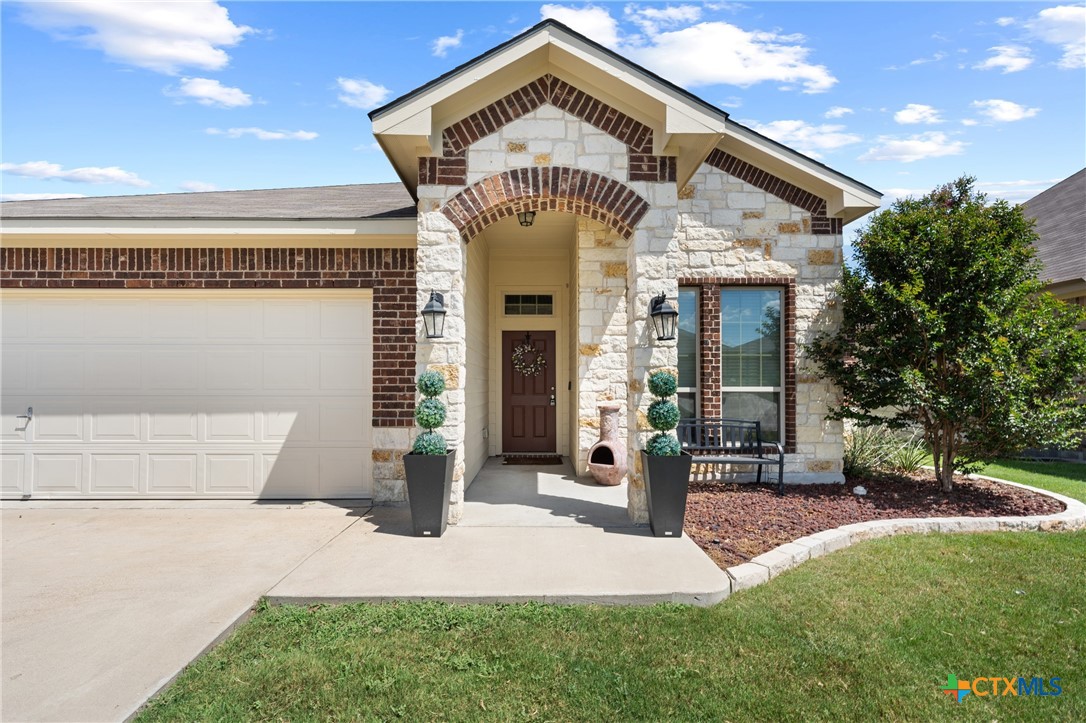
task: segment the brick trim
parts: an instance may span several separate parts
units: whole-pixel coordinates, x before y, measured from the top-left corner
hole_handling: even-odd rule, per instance
[[[409,427],[413,425],[416,319],[415,249],[301,248],[5,248],[0,256],[0,288],[161,289],[227,289],[372,288],[374,301],[373,424],[377,427]]]
[[[709,278],[679,278],[678,286],[700,287],[699,311],[700,365],[699,407],[701,415],[707,417],[720,417],[722,413],[722,356],[720,332],[721,317],[720,292],[726,287],[749,286],[784,287],[782,315],[784,354],[783,412],[785,429],[784,449],[786,453],[795,453],[797,448],[796,421],[796,280],[791,277],[713,277]]]
[[[561,211],[588,217],[605,224],[626,238],[630,238],[634,229],[649,209],[649,203],[626,185],[601,174],[572,167],[546,166],[515,169],[490,176],[465,189],[448,201],[441,211],[457,228],[466,242],[492,223],[522,211]]]
[[[817,196],[733,156],[719,149],[713,149],[704,162],[709,165],[744,181],[776,197],[811,213],[811,233],[818,235],[834,235],[843,233],[843,221],[839,218],[828,217],[826,201]]]
[[[630,158],[629,181],[676,182],[676,161],[674,157],[652,155],[653,133],[651,128],[556,77],[546,74],[457,122],[442,131],[441,157],[419,157],[419,185],[462,185],[466,183],[467,171],[466,152],[473,143],[546,104],[550,104],[607,133],[627,146]]]

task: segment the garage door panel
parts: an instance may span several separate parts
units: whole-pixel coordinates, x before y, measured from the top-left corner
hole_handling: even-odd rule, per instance
[[[232,495],[251,496],[255,491],[255,454],[219,454],[209,453],[205,455],[204,490],[209,495]]]
[[[30,441],[60,442],[83,441],[83,426],[84,419],[82,403],[77,401],[51,399],[38,404],[34,408],[34,417],[27,429]]]
[[[5,391],[11,393],[18,393],[27,390],[29,381],[28,370],[29,355],[25,352],[4,347],[0,360],[0,383]]]
[[[121,349],[123,350],[91,351],[86,354],[85,363],[87,388],[96,392],[110,391],[119,392],[139,392],[142,388],[142,367],[140,354],[137,349]]]
[[[198,454],[163,454],[153,453],[148,455],[147,492],[154,495],[179,494],[192,495],[198,491]]]
[[[82,339],[85,331],[84,306],[77,301],[42,301],[31,306],[29,315],[30,323],[28,333],[39,339]]]
[[[152,442],[167,441],[179,441],[194,442],[198,441],[198,415],[195,402],[173,402],[159,404],[147,412],[148,426],[147,440]]]
[[[256,412],[249,409],[254,405],[254,399],[238,399],[234,404],[219,401],[201,406],[206,410],[206,430],[204,438],[208,442],[239,441],[256,441]]]
[[[206,389],[210,391],[244,391],[257,389],[259,380],[258,365],[259,353],[252,351],[213,351],[204,354]]]
[[[207,304],[205,308],[207,335],[208,339],[254,339],[258,337],[261,319],[261,302],[257,300],[243,300],[238,301]]]
[[[24,487],[27,477],[25,473],[26,465],[26,455],[19,453],[10,453],[5,451],[0,453],[0,492],[9,497],[23,496],[24,491],[28,491],[28,486]]]
[[[138,340],[146,335],[146,319],[143,305],[126,301],[103,301],[84,306],[86,338],[99,341],[112,339],[129,340]]]
[[[83,490],[83,470],[84,454],[55,454],[39,453],[33,455],[31,485],[34,493],[40,492],[49,493],[64,493],[76,495],[81,494]]]
[[[139,400],[131,399],[124,401],[115,401],[93,400],[87,404],[89,423],[89,438],[91,442],[107,443],[128,442],[139,442],[141,438],[141,405]]]
[[[284,448],[277,454],[268,454],[263,456],[262,483],[259,497],[270,499],[301,498],[313,496],[318,486],[318,474],[319,456],[316,450],[304,449]]]
[[[104,498],[273,498],[366,497],[372,492],[372,304],[368,293],[332,297],[328,292],[261,291],[185,292],[142,291],[108,292],[16,291],[14,302],[5,292],[3,354],[0,466],[2,496],[64,499],[89,496]],[[28,406],[34,406],[34,419],[27,431],[16,431]],[[39,320],[50,329],[49,337],[36,332]]]
[[[335,450],[324,450],[320,457],[319,469],[320,473],[319,488],[322,497],[360,497],[370,489],[369,480],[363,477],[368,477],[371,466],[363,451],[355,449],[337,449]]]
[[[295,398],[265,403],[263,415],[264,426],[263,437],[264,441],[289,441],[294,444],[318,441],[316,420],[319,402]]]
[[[28,321],[29,303],[22,300],[13,299],[5,293],[3,300],[0,304],[0,329],[5,339],[21,339],[27,336],[29,327]]]
[[[65,391],[78,392],[84,389],[84,354],[80,351],[44,350],[38,349],[32,355],[32,366],[35,378],[34,391],[48,394]]]
[[[94,495],[113,496],[136,496],[139,492],[141,457],[139,453],[123,454],[103,454],[91,454],[89,481],[89,493]]]
[[[315,388],[316,372],[318,353],[313,351],[295,350],[275,350],[262,352],[263,388],[266,392],[283,392],[309,390]]]
[[[199,391],[199,378],[200,356],[195,352],[188,352],[177,349],[169,351],[146,351],[142,355],[145,382],[144,391],[161,392],[166,391],[195,393]]]

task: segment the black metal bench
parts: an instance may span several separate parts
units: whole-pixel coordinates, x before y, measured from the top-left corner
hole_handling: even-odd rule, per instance
[[[778,476],[777,487],[778,494],[783,494],[784,450],[778,442],[763,441],[760,422],[743,420],[719,418],[689,418],[680,420],[677,431],[681,447],[692,455],[695,463],[753,465],[757,467],[757,483],[762,482],[762,466],[771,464],[777,465]]]

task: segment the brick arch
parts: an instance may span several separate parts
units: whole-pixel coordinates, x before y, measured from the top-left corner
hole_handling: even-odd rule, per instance
[[[523,211],[560,211],[588,217],[603,223],[627,239],[631,237],[634,229],[650,208],[648,202],[625,184],[603,175],[583,169],[561,166],[543,166],[509,170],[486,178],[466,188],[447,202],[441,211],[459,230],[465,242],[496,221]]]

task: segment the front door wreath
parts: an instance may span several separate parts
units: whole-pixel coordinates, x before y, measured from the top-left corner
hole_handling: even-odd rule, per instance
[[[513,369],[526,376],[536,377],[545,369],[546,359],[543,353],[528,341],[524,341],[514,347],[511,358]]]

